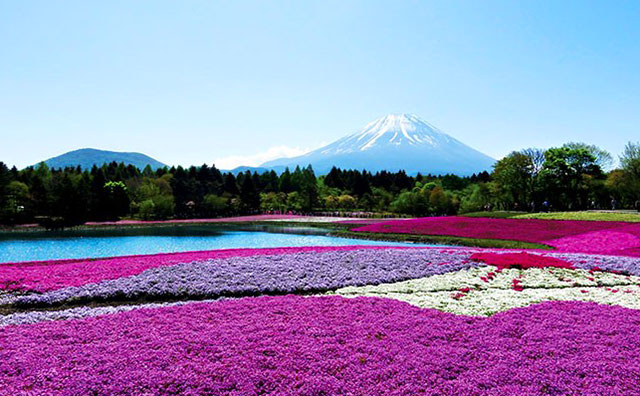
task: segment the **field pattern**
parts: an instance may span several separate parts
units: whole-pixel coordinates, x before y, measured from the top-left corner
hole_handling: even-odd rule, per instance
[[[636,231],[627,224],[598,224],[591,226],[537,225],[535,230],[511,229],[512,234],[533,241],[565,240],[553,251],[436,247],[426,248],[363,246],[225,250],[87,260],[0,264],[0,394],[158,394],[162,395],[185,394],[297,394],[312,395],[427,394],[504,395],[574,394],[595,395],[639,394],[640,375],[640,256],[577,252],[579,244],[566,244],[567,238],[581,239],[593,232]],[[419,219],[369,225],[364,228],[434,232],[432,221]],[[453,219],[440,232],[462,232],[496,236],[497,227],[486,220],[470,231]]]

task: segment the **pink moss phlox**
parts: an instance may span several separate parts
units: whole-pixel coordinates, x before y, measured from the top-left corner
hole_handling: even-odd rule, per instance
[[[471,259],[477,261],[498,267],[498,271],[503,269],[514,268],[524,269],[531,268],[545,268],[549,267],[574,269],[573,265],[566,261],[554,257],[544,256],[522,252],[518,253],[501,253],[485,252],[483,253],[475,253],[471,255]]]
[[[232,257],[243,257],[261,255],[268,255],[291,254],[305,252],[317,252],[340,251],[359,249],[386,249],[390,247],[378,246],[355,246],[303,247],[271,248],[261,249],[232,249],[205,251],[129,256],[100,259],[79,259],[0,264],[0,290],[13,290],[42,292],[60,289],[71,286],[80,286],[105,280],[116,279],[139,274],[148,269],[159,267],[212,259],[222,259]],[[397,246],[395,248],[405,248]]]
[[[0,329],[0,381],[3,394],[110,395],[137,394],[172,395],[181,394],[252,395],[256,394],[319,395],[355,394],[524,395],[552,394],[637,395],[640,372],[640,311],[620,307],[578,302],[549,302],[512,310],[486,318],[459,316],[417,307],[391,299],[283,296],[252,298],[152,309],[145,309],[85,319],[12,326]]]
[[[404,233],[431,235],[444,235],[473,238],[515,240],[527,242],[538,243],[567,236],[583,234],[588,232],[616,228],[628,227],[630,223],[618,222],[576,221],[542,220],[536,219],[514,219],[478,218],[452,216],[448,217],[432,217],[403,220],[394,220],[384,223],[374,224],[353,229],[354,231],[371,232]],[[637,227],[640,232],[640,224]]]
[[[364,232],[433,235],[440,235],[471,238],[509,240],[543,244],[555,247],[559,251],[565,252],[622,255],[640,257],[640,223],[634,223],[599,221],[582,221],[560,220],[480,218],[462,217],[454,216],[450,217],[433,217],[404,220],[393,220],[386,222],[367,225],[353,229],[353,231]]]
[[[640,245],[640,225],[629,225],[624,222],[624,226],[563,237],[543,242],[561,251],[568,252],[595,253],[600,254],[617,255],[638,256]]]

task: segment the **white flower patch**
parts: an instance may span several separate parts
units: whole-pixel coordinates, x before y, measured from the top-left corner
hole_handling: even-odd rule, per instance
[[[576,270],[552,268],[519,270],[520,269],[508,269],[497,272],[496,267],[488,266],[401,282],[359,287],[347,287],[339,289],[334,293],[346,297],[368,296],[397,299],[424,308],[432,308],[457,314],[480,316],[487,316],[513,308],[522,307],[545,301],[589,301],[598,303],[622,306],[640,310],[640,277],[621,275],[603,272],[590,272],[586,270]],[[523,290],[519,291],[513,289],[513,279],[517,279]]]

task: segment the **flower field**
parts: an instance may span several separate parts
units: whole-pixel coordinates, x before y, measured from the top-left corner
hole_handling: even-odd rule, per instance
[[[557,247],[556,252],[446,247],[425,248],[365,246],[223,250],[96,259],[0,264],[0,395],[32,394],[37,395],[252,395],[256,394],[312,395],[435,394],[446,395],[640,395],[640,257],[594,253],[576,248]],[[557,226],[540,226],[526,237],[562,239],[611,230],[598,223],[599,230],[578,227],[577,232]],[[487,226],[484,234],[497,233]]]
[[[640,277],[623,275],[606,272],[581,269],[572,270],[563,268],[531,268],[523,270],[514,268],[500,270],[493,266],[473,268],[445,274],[399,282],[356,287],[352,286],[339,289],[334,293],[347,297],[365,296],[389,298],[407,302],[422,308],[431,308],[462,315],[487,316],[518,307],[524,307],[544,301],[590,301],[604,304],[617,305],[640,310]]]
[[[278,255],[288,253],[317,252],[351,250],[355,247],[294,247],[290,248],[242,249],[228,249],[224,250],[146,255],[119,257],[102,259],[58,260],[48,261],[0,264],[0,290],[32,291],[41,292],[58,289],[70,286],[78,286],[110,279],[116,279],[139,274],[145,270],[158,267],[164,267],[182,263],[200,262],[212,259],[234,258],[258,255]]]
[[[451,217],[435,217],[404,220],[395,220],[367,225],[352,229],[357,232],[428,235],[501,240],[511,240],[549,245],[560,251],[615,255],[640,256],[640,223],[601,221],[558,220],[458,217]]]
[[[166,300],[182,298],[205,298],[240,297],[267,294],[286,294],[291,293],[306,294],[334,289],[350,285],[363,285],[417,278],[459,270],[480,264],[469,260],[469,253],[449,254],[437,250],[417,249],[359,249],[277,255],[262,255],[198,261],[153,268],[134,275],[76,286],[63,287],[41,293],[31,293],[25,291],[0,298],[0,305],[35,306],[60,305],[66,303],[117,300],[133,301],[141,299]]]
[[[487,318],[475,318],[422,309],[390,299],[280,296],[263,297],[153,309],[142,309],[81,320],[48,322],[0,328],[0,384],[7,395],[33,391],[38,394],[233,394],[431,394],[584,394],[593,395],[634,394],[637,390],[640,359],[640,311],[582,302],[546,303],[510,311]]]

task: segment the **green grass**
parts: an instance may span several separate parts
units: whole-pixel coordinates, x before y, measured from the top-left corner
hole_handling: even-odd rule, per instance
[[[640,213],[628,212],[629,213],[621,212],[589,211],[582,211],[578,212],[562,212],[540,213],[523,214],[513,217],[520,219],[535,219],[558,220],[571,220],[594,221],[609,221],[632,222],[640,222]]]
[[[596,211],[557,212],[545,213],[531,213],[511,211],[482,211],[478,212],[473,212],[459,215],[466,217],[504,218],[527,219],[565,220],[601,221],[639,222],[640,222],[640,213],[636,212],[618,212]]]
[[[515,211],[482,211],[478,212],[473,212],[462,214],[459,216],[467,217],[471,217],[498,218],[512,218],[517,217],[526,213],[527,212]]]
[[[336,230],[330,235],[344,238],[363,239],[402,242],[408,242],[430,244],[437,244],[489,248],[522,249],[542,249],[547,250],[554,249],[550,246],[541,244],[509,240],[468,238],[448,236],[426,235],[407,234],[385,233],[358,232],[342,230]]]

